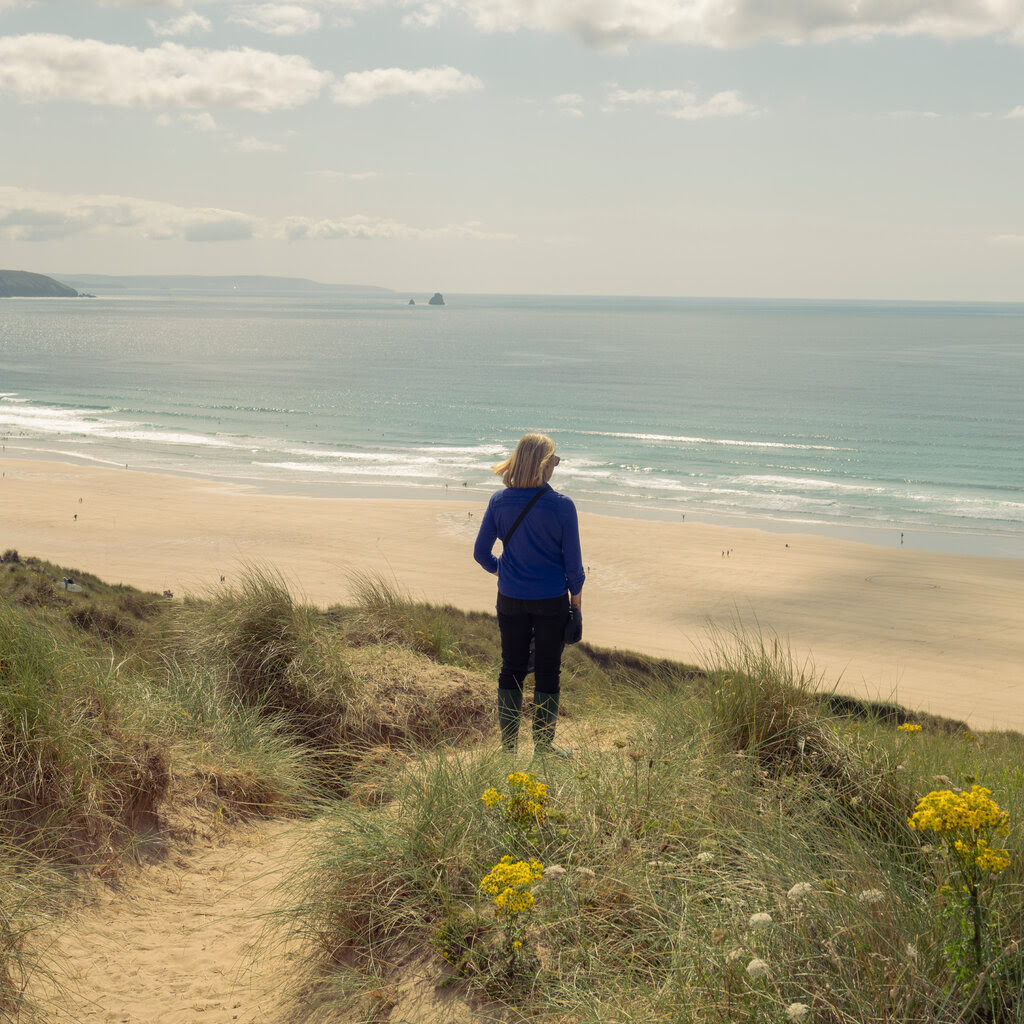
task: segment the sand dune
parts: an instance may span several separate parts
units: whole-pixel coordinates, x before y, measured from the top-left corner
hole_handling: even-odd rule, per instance
[[[842,692],[897,701],[910,707],[965,719],[978,729],[1024,727],[1024,561],[929,553],[817,537],[688,523],[669,523],[583,514],[581,528],[588,579],[583,596],[588,641],[696,662],[708,650],[708,623],[730,626],[737,618],[777,634]],[[321,605],[347,600],[353,572],[376,572],[391,578],[414,597],[471,609],[493,609],[495,582],[472,561],[471,547],[483,505],[452,501],[333,499],[269,495],[221,484],[120,470],[7,458],[0,461],[0,545],[147,589],[201,594],[233,581],[248,562],[270,563],[281,571],[296,592]]]

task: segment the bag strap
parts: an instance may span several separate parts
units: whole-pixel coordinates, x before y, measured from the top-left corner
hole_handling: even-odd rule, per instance
[[[545,491],[550,490],[550,487],[546,482],[533,496],[521,512],[511,528],[502,540],[503,546],[507,547],[509,541],[519,526],[522,521],[533,506],[539,499]]]

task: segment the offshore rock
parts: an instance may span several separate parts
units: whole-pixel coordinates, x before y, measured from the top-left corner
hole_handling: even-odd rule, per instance
[[[429,300],[428,304],[437,306],[441,306],[445,305],[444,299],[441,293],[437,292]]]

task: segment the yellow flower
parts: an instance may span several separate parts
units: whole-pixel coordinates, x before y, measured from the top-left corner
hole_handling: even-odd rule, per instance
[[[532,908],[536,901],[529,888],[532,883],[543,876],[544,868],[540,862],[533,859],[526,861],[515,861],[511,856],[505,855],[479,883],[479,889],[487,895],[492,896],[492,901],[499,916],[509,916],[522,913]]]
[[[912,829],[940,832],[958,832],[964,830],[994,829],[999,834],[1008,834],[1009,815],[1001,810],[991,799],[991,790],[974,784],[969,793],[955,793],[949,790],[933,791],[920,799],[913,815],[907,822]]]
[[[922,728],[921,724],[905,723],[897,726],[897,731],[911,733],[920,732]]]
[[[933,791],[921,799],[908,823],[909,827],[920,831],[930,830],[938,833],[958,856],[962,864],[973,862],[977,867],[994,873],[1004,869],[1011,863],[1008,851],[990,846],[989,839],[992,835],[1006,835],[1009,831],[1009,816],[991,798],[991,790],[974,784],[969,792],[954,792],[950,790]]]
[[[481,799],[489,809],[504,803],[503,811],[506,821],[525,826],[534,823],[543,824],[547,818],[548,786],[540,782],[530,773],[518,771],[507,775],[510,793],[505,794],[492,787],[484,792]]]

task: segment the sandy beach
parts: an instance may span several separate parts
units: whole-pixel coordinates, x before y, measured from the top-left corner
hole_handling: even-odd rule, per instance
[[[810,659],[827,684],[849,693],[967,720],[976,729],[1024,729],[1024,561],[940,554],[819,537],[694,523],[635,520],[583,513],[580,528],[588,580],[583,594],[587,641],[700,663],[709,647],[709,622],[728,628],[738,620],[787,640],[797,657]],[[493,609],[495,583],[472,560],[472,546],[483,505],[460,501],[345,499],[277,496],[206,481],[79,465],[0,458],[0,551],[10,548],[119,582],[180,596],[209,593],[236,580],[246,563],[272,564],[300,596],[323,606],[348,599],[353,573],[380,573],[418,599],[481,610]]]

